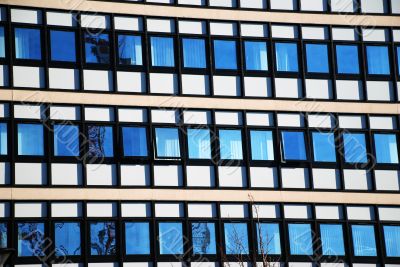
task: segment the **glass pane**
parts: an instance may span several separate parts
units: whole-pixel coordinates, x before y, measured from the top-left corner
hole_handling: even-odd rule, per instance
[[[368,74],[383,75],[390,75],[390,67],[389,60],[388,47],[384,46],[366,46],[367,62],[368,70]]]
[[[18,155],[29,156],[43,156],[44,154],[43,129],[43,126],[40,124],[18,124]]]
[[[218,69],[229,69],[236,70],[237,68],[237,60],[236,41],[218,40],[214,40],[214,56],[215,68]]]
[[[251,150],[252,160],[274,160],[274,154],[273,141],[272,132],[270,131],[264,131],[252,130],[251,132],[250,130],[251,146]]]
[[[178,129],[174,128],[157,128],[155,129],[156,137],[156,147],[157,157],[171,157],[175,158],[180,157],[180,153],[179,134]]]
[[[344,256],[345,254],[344,242],[343,235],[343,230],[342,225],[332,224],[321,224],[320,227],[321,237],[322,251],[323,255],[331,255]]]
[[[205,41],[202,39],[193,39],[184,38],[182,39],[183,53],[183,64],[185,68],[206,68],[206,60],[205,45]]]
[[[312,236],[311,228],[310,224],[290,224],[288,225],[289,229],[290,254],[293,255],[312,255],[313,253]]]
[[[268,70],[267,48],[267,46],[266,42],[248,41],[244,41],[245,50],[246,70],[253,70],[264,71]]]
[[[248,228],[246,223],[224,223],[225,250],[227,255],[232,255],[249,254],[248,233]]]
[[[298,72],[298,61],[297,44],[293,43],[275,43],[276,65],[276,67],[277,71],[288,72]]]
[[[81,255],[81,240],[80,223],[74,222],[58,222],[54,224],[55,244],[55,252],[56,256],[77,256]]]
[[[86,63],[95,63],[108,64],[110,61],[110,48],[109,35],[107,34],[95,34],[85,33],[85,37],[84,35],[85,41],[85,49]]]
[[[390,163],[394,164],[395,163],[399,163],[398,158],[397,139],[395,134],[374,134],[375,149],[376,157],[376,162],[379,163]]]
[[[258,254],[265,255],[271,255],[269,254],[277,255],[281,254],[280,232],[279,228],[279,224],[275,223],[260,223],[256,226],[257,228],[257,238],[258,250]]]
[[[371,225],[352,225],[352,234],[354,251],[354,255],[357,256],[377,256],[376,248],[375,235],[374,227]]]
[[[335,145],[335,138],[333,133],[312,132],[313,149],[314,157],[314,161],[323,162],[336,162]]]
[[[307,67],[307,71],[313,73],[329,73],[329,69],[328,50],[327,45],[323,44],[306,44],[306,53]]]
[[[400,76],[400,47],[397,47],[396,51],[397,49],[397,59],[398,73]]]
[[[146,128],[142,127],[124,127],[122,128],[123,140],[123,146],[124,156],[138,156],[145,157],[148,155],[147,150],[147,133]]]
[[[119,60],[119,64],[128,65],[142,65],[142,43],[141,38],[140,36],[122,35],[118,35],[118,42]]]
[[[0,27],[0,57],[3,58],[5,57],[5,38],[4,27]]]
[[[91,222],[90,225],[90,255],[94,256],[97,255],[101,256],[108,255],[116,255],[116,231],[114,222]]]
[[[8,143],[7,138],[7,124],[5,123],[0,123],[0,155],[7,155],[8,150],[7,143]]]
[[[221,159],[243,160],[242,141],[242,135],[240,130],[219,130],[220,155]]]
[[[126,245],[125,249],[127,255],[150,255],[150,240],[149,223],[145,222],[126,222],[125,225],[125,235]]]
[[[366,145],[365,136],[364,134],[349,133],[345,133],[344,135],[343,133],[344,150],[345,154],[345,161],[348,163],[366,163],[367,161]]]
[[[282,132],[282,142],[284,155],[284,159],[287,160],[307,160],[305,146],[304,133],[302,132],[291,132],[287,131],[289,132]]]
[[[45,254],[44,252],[46,248],[45,246],[48,245],[45,241],[44,223],[37,223],[32,222],[28,223],[17,223],[18,237],[18,246],[17,244],[18,252],[18,256],[23,257],[44,256]]]
[[[39,29],[15,28],[15,55],[17,59],[37,60],[41,60],[41,34]]]
[[[76,54],[75,45],[76,47],[75,38],[75,32],[61,31],[51,30],[50,33],[51,56],[51,60],[56,61],[76,62]]]
[[[359,74],[359,62],[358,47],[354,45],[337,45],[336,47],[337,69],[339,74]]]
[[[189,158],[192,159],[211,159],[211,145],[210,130],[206,129],[187,129],[188,146]]]
[[[9,247],[8,246],[8,241],[7,224],[5,223],[0,223],[0,249]]]
[[[151,54],[152,66],[161,67],[173,67],[175,66],[174,57],[174,43],[172,38],[164,37],[151,37]]]
[[[384,235],[385,239],[386,255],[388,257],[400,257],[400,226],[384,226]]]
[[[202,222],[195,222],[191,224],[192,231],[193,253],[196,254],[216,254],[216,244],[215,229],[215,225],[214,223]]]
[[[113,128],[110,126],[88,126],[88,133],[89,155],[91,157],[113,157]]]
[[[164,223],[159,223],[159,236],[158,236],[160,252],[161,255],[179,254],[183,254],[183,241],[182,224],[177,222],[166,222]]]
[[[80,151],[79,142],[79,127],[72,125],[54,125],[54,156],[79,156],[79,149]]]

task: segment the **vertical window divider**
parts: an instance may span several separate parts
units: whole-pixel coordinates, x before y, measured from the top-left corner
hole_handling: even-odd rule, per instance
[[[207,73],[209,77],[209,95],[207,96],[214,96],[214,79],[213,81],[214,73],[214,67],[213,58],[214,52],[213,48],[212,41],[210,26],[210,20],[207,20],[204,22],[206,26],[206,35],[205,39],[206,47],[206,65],[208,69]],[[209,6],[209,0],[205,0],[207,1],[207,6]]]
[[[243,135],[242,144],[244,152],[243,158],[243,162],[245,166],[246,180],[246,186],[244,186],[248,189],[251,189],[251,178],[250,171],[251,163],[250,165],[251,157],[251,151],[249,143],[250,139],[250,135],[249,135],[247,123],[247,110],[242,110],[244,111],[240,113],[242,115],[242,119]],[[251,210],[249,210],[249,214],[251,214]]]
[[[268,22],[268,39],[269,44],[267,48],[269,51],[270,56],[269,57],[270,78],[271,82],[271,96],[274,100],[276,97],[275,80],[276,74],[276,70],[275,64],[276,66],[275,46],[275,42],[273,42],[272,33],[272,26],[271,22]],[[276,124],[276,119],[275,122]]]
[[[14,88],[13,74],[14,58],[13,54],[14,55],[13,51],[14,47],[13,43],[15,38],[13,34],[13,31],[11,21],[11,9],[9,5],[6,10],[7,21],[6,22],[7,28],[6,26],[5,32],[8,32],[5,35],[6,39],[8,36],[7,45],[5,46],[6,50],[5,52],[9,51],[10,52],[7,58],[9,63],[8,68],[8,85],[10,88]],[[10,105],[10,110],[11,108],[11,103]]]
[[[387,30],[389,31],[390,47],[389,55],[392,55],[392,64],[391,64],[393,87],[392,86],[393,94],[393,98],[391,102],[398,102],[400,101],[400,97],[399,92],[400,89],[398,81],[400,66],[400,62],[396,62],[399,57],[398,53],[397,55],[397,50],[395,42],[394,35],[393,31],[396,30],[392,27],[391,27]]]
[[[182,95],[182,65],[183,65],[182,61],[182,57],[183,55],[181,50],[183,50],[182,46],[181,45],[181,40],[179,26],[178,20],[179,19],[175,18],[173,20],[175,32],[176,39],[174,41],[174,47],[176,47],[174,57],[175,57],[176,73],[177,84],[178,86],[176,95]]]
[[[154,179],[154,169],[155,163],[154,165],[155,157],[155,145],[156,147],[154,128],[152,122],[152,109],[150,108],[146,108],[148,123],[148,132],[149,138],[148,142],[150,142],[150,148],[148,153],[150,160],[148,166],[150,174],[150,184],[149,186],[153,189],[155,184]],[[153,206],[153,210],[155,211],[155,209]]]
[[[362,82],[363,88],[363,102],[369,102],[368,99],[369,99],[368,95],[367,84],[368,75],[367,70],[367,61],[366,48],[366,44],[364,43],[363,32],[363,28],[360,26],[355,28],[356,32],[359,36],[359,40],[357,42],[358,48],[359,46],[359,51],[358,55],[360,64],[360,77]]]
[[[297,28],[298,36],[297,35],[298,41],[295,42],[298,43],[298,60],[301,62],[298,62],[299,66],[299,77],[301,80],[302,87],[301,90],[301,94],[300,99],[305,99],[309,97],[307,97],[306,84],[306,62],[304,46],[304,42],[302,36],[302,29],[301,25],[297,25],[296,28]]]
[[[218,130],[217,128],[215,116],[215,110],[212,110],[211,113],[212,126],[209,128],[213,131],[212,136],[212,140],[211,144],[212,148],[212,162],[214,167],[215,181],[215,187],[218,188],[220,187],[219,182],[219,163],[220,157],[219,138]]]
[[[143,36],[143,44],[142,46],[143,52],[142,52],[144,56],[143,63],[145,66],[145,71],[146,71],[145,75],[146,85],[146,89],[145,94],[149,95],[150,93],[150,78],[151,52],[151,48],[150,50],[151,43],[150,38],[147,31],[147,16],[143,16],[142,18]],[[147,117],[149,118],[149,123],[151,123],[151,117]],[[147,111],[149,111],[148,116],[152,115],[151,114],[150,110]],[[150,127],[150,131],[151,133],[151,129]]]
[[[333,29],[332,25],[329,25],[328,28],[329,47],[328,51],[330,51],[330,59],[331,75],[332,79],[331,83],[332,89],[332,99],[333,101],[337,101],[338,100],[337,93],[337,88],[336,83],[337,79],[336,70],[337,69],[336,64],[335,50],[334,41],[332,37],[333,36],[332,31],[333,33]],[[328,0],[331,1],[333,0]]]
[[[244,78],[245,74],[244,76],[245,71],[244,66],[245,62],[244,51],[244,43],[243,38],[241,33],[241,29],[242,21],[236,21],[235,24],[237,31],[237,37],[234,39],[237,40],[237,55],[238,53],[237,59],[238,69],[240,77],[240,97],[244,97],[245,96],[245,92],[244,85],[245,87]]]
[[[110,62],[108,70],[112,72],[113,81],[113,85],[112,92],[115,93],[117,92],[118,83],[117,82],[117,73],[118,57],[117,55],[119,51],[118,50],[118,43],[114,20],[115,16],[114,14],[110,14],[109,16],[110,24],[110,36],[109,34],[110,42]],[[115,117],[117,116],[117,112],[115,112]]]
[[[79,89],[80,91],[84,91],[84,60],[83,43],[84,38],[83,37],[84,31],[81,25],[81,12],[78,12],[75,16],[75,18],[77,22],[77,30],[76,28],[77,36],[77,61],[77,65],[79,72]],[[84,113],[83,104],[82,106],[82,114]]]

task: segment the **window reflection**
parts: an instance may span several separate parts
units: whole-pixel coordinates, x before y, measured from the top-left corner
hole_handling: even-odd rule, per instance
[[[125,235],[126,247],[125,247],[127,255],[150,255],[150,240],[149,223],[145,222],[126,222],[125,225]]]
[[[108,255],[116,255],[116,230],[114,222],[91,222],[90,225],[90,255],[97,255],[101,256]]]
[[[81,247],[80,228],[80,224],[76,222],[58,222],[54,224],[55,244],[55,252],[56,256],[77,256],[81,255]]]
[[[170,255],[183,254],[183,240],[182,223],[174,222],[165,222],[163,223],[159,223],[159,237],[158,235],[160,254],[163,255]]]
[[[8,246],[8,244],[7,239],[8,241],[7,225],[6,223],[0,223],[0,248],[7,248]]]
[[[39,60],[42,58],[41,51],[41,33],[39,29],[19,28],[15,28],[15,55],[17,59],[32,60]]]
[[[113,130],[111,126],[88,126],[88,134],[89,156],[91,157],[113,157]]]
[[[193,253],[196,254],[216,254],[216,248],[215,229],[215,225],[214,223],[202,222],[196,222],[191,225],[192,231]]]
[[[85,33],[84,37],[85,45],[85,49],[86,63],[95,63],[106,64],[110,63],[110,48],[109,35],[107,34],[95,34]]]
[[[44,223],[26,222],[17,224],[18,234],[18,256],[23,257],[44,256],[45,244],[44,240],[45,238]]]
[[[119,34],[118,39],[119,64],[128,65],[142,65],[142,46],[141,37],[139,36],[124,35],[120,35]]]

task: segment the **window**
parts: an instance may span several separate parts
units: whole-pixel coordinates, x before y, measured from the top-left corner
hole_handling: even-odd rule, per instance
[[[60,257],[65,256],[81,256],[81,246],[80,223],[76,222],[57,222],[54,224],[55,244],[55,255]]]
[[[118,46],[119,64],[124,65],[142,65],[142,41],[140,36],[124,35],[118,35]]]
[[[7,248],[8,246],[8,237],[7,228],[8,228],[6,223],[0,223],[0,249]]]
[[[107,34],[99,34],[85,33],[84,37],[85,39],[85,53],[86,63],[110,64],[110,48],[109,35]]]
[[[397,59],[398,73],[400,76],[400,46],[398,46],[396,50],[397,50]]]
[[[289,232],[290,254],[293,255],[312,255],[313,253],[312,236],[311,228],[310,224],[289,224],[288,227]]]
[[[249,254],[248,233],[248,227],[246,223],[224,223],[225,250],[227,255],[232,255]]]
[[[374,226],[370,225],[353,225],[351,226],[352,230],[352,234],[354,251],[354,255],[357,256],[377,256],[376,247]]]
[[[379,163],[386,163],[395,164],[399,163],[398,156],[397,143],[397,139],[395,134],[374,134],[374,142],[375,146],[376,162]]]
[[[343,229],[342,225],[336,224],[321,224],[320,227],[321,240],[322,248],[322,253],[323,255],[334,256],[344,256],[345,254],[344,242],[343,235]]]
[[[252,160],[274,160],[274,155],[273,140],[272,131],[251,130],[250,132],[251,146],[251,152]]]
[[[367,64],[368,74],[375,75],[390,75],[390,69],[389,58],[388,47],[386,46],[366,46]]]
[[[113,157],[114,154],[113,149],[113,128],[110,126],[96,126],[88,126],[88,141],[89,151],[88,155],[91,157]]]
[[[79,144],[79,127],[72,125],[67,125],[56,124],[54,127],[54,156],[79,156],[80,147]]]
[[[150,255],[150,239],[149,222],[125,222],[125,250],[127,255]]]
[[[0,27],[0,58],[5,58],[5,38],[4,27]]]
[[[123,143],[123,150],[124,156],[129,157],[145,157],[148,155],[147,148],[147,133],[146,128],[142,127],[122,127]]]
[[[41,60],[42,57],[41,52],[41,33],[39,29],[17,28],[15,28],[15,53],[16,59],[35,60]]]
[[[214,59],[215,67],[216,69],[225,70],[236,70],[237,68],[237,58],[236,41],[220,40],[214,40]]]
[[[151,40],[151,58],[152,66],[157,67],[173,67],[175,66],[174,55],[174,43],[173,38],[165,37],[151,37],[150,42]]]
[[[242,135],[241,130],[219,130],[220,157],[221,159],[230,160],[242,160],[243,158],[242,143]]]
[[[23,156],[43,156],[44,154],[43,128],[42,124],[18,124],[18,155]]]
[[[198,255],[205,255],[216,254],[217,250],[216,245],[215,224],[207,222],[191,222],[191,228],[193,247],[193,254]]]
[[[252,41],[245,41],[244,44],[245,54],[245,58],[246,70],[263,71],[267,71],[268,69],[267,49],[267,45],[266,42]]]
[[[385,242],[386,254],[387,257],[400,257],[400,226],[383,226]]]
[[[17,224],[18,238],[18,246],[17,244],[18,252],[18,257],[24,257],[45,256],[44,252],[46,248],[47,243],[45,242],[45,238],[44,223],[28,222],[21,222]]]
[[[284,160],[305,160],[307,159],[305,147],[304,132],[284,131],[281,134],[282,138],[283,154]]]
[[[8,147],[7,142],[8,144],[7,135],[7,124],[5,123],[0,123],[0,155],[7,155],[8,151]]]
[[[156,141],[156,156],[160,158],[164,157],[165,158],[179,158],[180,156],[180,152],[179,133],[177,128],[157,128],[155,129]]]
[[[337,66],[337,70],[339,74],[358,74],[360,73],[359,66],[359,59],[358,46],[354,45],[336,45],[336,54]]]
[[[116,241],[116,228],[114,222],[90,222],[90,255],[95,256],[109,256],[116,255],[117,248]]]
[[[275,43],[276,68],[277,71],[286,72],[298,72],[299,69],[298,64],[298,55],[297,44],[293,43]]]
[[[160,255],[171,255],[183,254],[183,242],[182,223],[176,222],[164,222],[159,224],[159,234],[158,238],[159,242]]]
[[[329,73],[329,65],[328,52],[328,48],[326,44],[306,44],[306,56],[307,68],[307,72],[312,73]]]
[[[258,250],[258,254],[271,255],[269,254],[276,255],[280,255],[281,253],[280,233],[279,228],[279,224],[275,223],[260,223],[256,226],[257,228],[257,238]]]
[[[189,158],[192,159],[211,159],[211,147],[210,130],[206,129],[187,129],[188,147]]]
[[[334,133],[322,132],[313,132],[312,135],[314,161],[319,162],[336,162],[335,145],[335,138]]]
[[[348,163],[366,163],[367,161],[366,143],[365,139],[365,135],[361,133],[344,133],[343,136],[344,149],[345,157],[345,161]]]
[[[182,40],[183,52],[183,66],[186,68],[206,68],[206,62],[205,41],[202,39],[195,39],[183,38]]]
[[[51,58],[52,61],[56,61],[75,62],[76,60],[76,52],[75,45],[76,47],[75,38],[75,33],[73,32],[65,31],[51,30],[50,33]]]

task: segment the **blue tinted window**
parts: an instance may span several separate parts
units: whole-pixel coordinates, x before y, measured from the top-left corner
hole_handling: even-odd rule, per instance
[[[193,254],[216,254],[217,249],[216,248],[216,244],[215,225],[214,223],[204,222],[193,222],[191,225],[192,234],[193,250]]]
[[[19,257],[27,257],[40,256],[44,256],[45,254],[44,252],[48,243],[45,242],[45,236],[44,223],[26,222],[17,224],[18,236],[17,252]]]
[[[384,231],[385,244],[386,252],[386,256],[389,257],[400,257],[400,226],[385,226],[383,227]]]
[[[327,45],[323,44],[306,44],[306,55],[307,67],[307,71],[313,73],[329,73],[329,68],[328,49]]]
[[[43,129],[43,125],[39,124],[18,124],[18,155],[27,156],[43,156],[44,154]]]
[[[107,34],[99,34],[85,33],[85,37],[84,35],[85,41],[85,49],[86,63],[93,63],[108,64],[110,61],[110,48],[109,35]]]
[[[272,131],[251,130],[250,132],[251,146],[251,152],[252,160],[274,160],[273,135],[272,137]]]
[[[185,68],[206,68],[206,62],[205,41],[202,39],[193,39],[183,38],[182,40],[183,52],[183,64]]]
[[[298,55],[297,44],[293,43],[275,43],[276,66],[276,71],[288,72],[298,72]]]
[[[88,133],[89,155],[91,157],[113,157],[113,128],[110,126],[88,126]]]
[[[138,157],[139,156],[144,157],[148,155],[147,150],[147,143],[146,128],[142,127],[124,127],[122,128],[123,140],[123,146],[124,156],[134,156]]]
[[[219,130],[220,155],[221,160],[222,159],[226,159],[239,160],[243,159],[242,142],[242,135],[240,130]]]
[[[394,164],[395,163],[399,163],[398,158],[397,138],[395,134],[374,134],[375,149],[376,157],[376,162],[379,163],[390,163]]]
[[[55,252],[56,256],[76,256],[81,255],[80,223],[74,222],[57,222],[54,224],[55,244]]]
[[[116,255],[116,230],[114,222],[90,222],[90,255],[95,256]]]
[[[8,246],[8,235],[7,230],[8,228],[6,223],[0,223],[0,249],[9,247]]]
[[[338,45],[337,44],[336,49],[337,69],[339,74],[359,74],[359,60],[358,47],[354,45]]]
[[[188,129],[187,132],[188,144],[188,148],[189,158],[192,159],[210,159],[211,157],[211,147],[210,130],[206,129]]]
[[[284,160],[307,160],[305,146],[304,133],[302,132],[285,131],[281,133],[282,135],[282,143],[284,155]]]
[[[260,223],[257,227],[257,238],[258,250],[258,254],[262,254],[266,255],[270,254],[277,255],[281,254],[280,232],[279,228],[279,224],[275,223]]]
[[[336,224],[321,224],[320,227],[321,238],[322,250],[322,254],[325,255],[345,256],[345,251],[343,235],[343,230],[342,225]]]
[[[311,228],[310,224],[288,224],[289,230],[290,255],[312,255],[313,253],[312,235]]]
[[[128,65],[142,65],[142,43],[141,38],[140,36],[124,35],[118,35],[118,44],[119,60],[119,64]]]
[[[248,231],[248,227],[246,223],[224,223],[225,250],[227,255],[232,255],[249,254]]]
[[[323,162],[336,162],[335,147],[335,138],[333,133],[313,132],[312,135],[313,149],[314,157],[314,161]]]
[[[17,59],[38,60],[42,59],[41,50],[41,34],[39,29],[15,28],[15,55]]]
[[[397,59],[398,73],[400,76],[400,47],[397,47],[396,51],[397,49]]]
[[[368,74],[377,75],[389,75],[390,73],[389,55],[387,46],[366,46],[367,64],[368,70]]]
[[[166,37],[151,37],[151,58],[152,66],[161,67],[173,67],[175,66],[174,55],[174,42],[172,38]]]
[[[5,123],[0,123],[0,155],[7,155],[8,148],[7,145],[8,142],[7,137],[7,124]]]
[[[266,42],[250,41],[246,41],[244,42],[245,54],[246,70],[249,70],[264,71],[268,70],[267,46]]]
[[[150,255],[150,241],[149,222],[125,222],[125,239],[126,243],[125,247],[127,255]]]
[[[5,56],[5,40],[4,27],[0,27],[0,58],[4,58]]]
[[[56,61],[76,62],[75,37],[75,32],[61,31],[51,30],[50,33],[51,56],[51,60]]]
[[[343,133],[343,138],[345,157],[345,161],[348,163],[366,163],[367,161],[366,143],[365,139],[365,135],[360,133],[345,133],[344,135]]]
[[[352,233],[354,253],[354,256],[377,256],[375,237],[375,233],[374,226],[370,225],[352,225]]]
[[[54,125],[54,156],[78,156],[80,148],[79,145],[79,127],[72,125]]]
[[[159,236],[158,236],[160,252],[161,255],[166,255],[170,254],[174,255],[179,254],[183,254],[183,242],[182,223],[174,222],[165,222],[163,223],[159,223]]]
[[[234,70],[237,69],[237,58],[236,41],[220,40],[214,40],[214,56],[215,68],[218,69],[230,69]]]
[[[179,131],[177,128],[157,128],[155,129],[156,139],[156,151],[157,157],[170,157],[175,158],[180,157]]]

